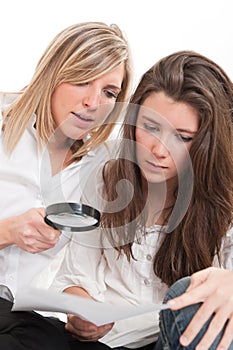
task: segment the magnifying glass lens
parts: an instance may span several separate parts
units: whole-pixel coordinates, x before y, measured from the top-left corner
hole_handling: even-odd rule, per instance
[[[95,225],[98,221],[98,220],[90,216],[83,214],[73,213],[75,214],[69,213],[61,213],[59,214],[52,214],[47,216],[47,218],[55,224],[63,225],[67,226],[71,225],[73,227],[85,227],[91,225]]]
[[[61,230],[68,231],[76,232],[85,231],[89,231],[94,229],[99,226],[100,214],[98,210],[89,206],[77,203],[56,203],[46,208],[45,222],[54,228]]]

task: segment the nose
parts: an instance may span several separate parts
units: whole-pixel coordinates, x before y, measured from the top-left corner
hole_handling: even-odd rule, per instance
[[[157,157],[155,158],[166,158],[169,154],[170,153],[168,147],[168,143],[165,143],[165,140],[160,139],[155,137],[154,140],[152,149],[152,153]]]
[[[94,111],[98,109],[98,107],[100,104],[100,94],[97,90],[91,89],[88,90],[83,98],[83,106],[89,110],[90,110]]]

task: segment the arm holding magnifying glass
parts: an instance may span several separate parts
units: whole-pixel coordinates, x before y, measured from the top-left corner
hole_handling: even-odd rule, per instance
[[[46,319],[35,313],[16,314],[11,312],[12,302],[18,291],[23,291],[30,286],[49,286],[56,270],[60,265],[67,243],[71,237],[70,232],[60,235],[61,229],[56,230],[44,221],[46,212],[40,208],[61,201],[80,201],[81,181],[80,167],[85,163],[85,170],[96,162],[97,149],[105,144],[122,112],[130,94],[132,76],[131,69],[131,57],[126,39],[117,25],[110,25],[100,22],[74,23],[60,32],[50,42],[39,60],[29,84],[16,93],[0,93],[0,190],[1,194],[0,213],[0,257],[1,264],[0,297],[0,311],[2,318],[0,322],[1,346],[5,349],[25,348],[57,350],[69,348],[69,341],[73,344],[74,339],[57,330],[58,325],[49,324]],[[19,327],[24,344],[15,336]],[[30,320],[28,327],[24,319]]]
[[[28,252],[33,253],[38,253],[51,248],[57,243],[60,235],[60,231],[54,229],[50,226],[45,223],[44,218],[44,208],[33,208],[22,214],[4,219],[0,220],[1,232],[1,239],[0,248],[2,249],[10,245],[15,244],[20,248]]]

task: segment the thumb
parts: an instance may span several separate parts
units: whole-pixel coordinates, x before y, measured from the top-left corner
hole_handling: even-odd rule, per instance
[[[190,277],[190,284],[186,291],[188,292],[189,291],[195,288],[200,285],[207,280],[208,277],[210,273],[210,271],[207,267],[207,269],[202,270],[195,273]]]

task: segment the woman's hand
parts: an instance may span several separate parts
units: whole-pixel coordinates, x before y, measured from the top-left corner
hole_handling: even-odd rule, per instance
[[[112,328],[114,324],[114,323],[104,325],[100,326],[97,326],[94,324],[85,320],[84,320],[77,316],[69,314],[67,317],[67,323],[65,327],[69,332],[71,332],[74,337],[81,341],[92,342],[94,342],[101,338],[109,332]],[[64,292],[68,293],[89,299],[93,299],[92,298],[88,292],[84,289],[78,286],[72,286],[65,289]]]
[[[112,328],[114,324],[109,324],[100,326],[96,326],[96,325],[90,322],[84,320],[74,315],[68,315],[67,319],[67,323],[65,327],[69,332],[71,332],[74,337],[81,341],[92,342],[94,342],[98,340],[108,333]]]
[[[57,242],[59,238],[60,231],[54,229],[48,225],[44,221],[44,208],[34,208],[29,210],[23,214],[6,219],[2,221],[2,230],[6,233],[4,234],[5,240],[5,245],[4,243],[3,234],[2,237],[2,242],[1,246],[15,244],[22,249],[27,251],[31,253],[38,253],[53,247]]]
[[[208,349],[224,326],[227,321],[226,328],[217,349],[218,350],[228,349],[233,339],[233,271],[216,268],[211,267],[195,273],[191,277],[191,283],[185,293],[180,296],[169,301],[168,302],[172,310],[177,310],[186,306],[201,302],[204,302],[189,324],[184,333],[180,336],[180,341],[183,346],[188,346],[192,341],[201,329],[206,321],[214,314],[207,331],[199,343],[197,349]]]

